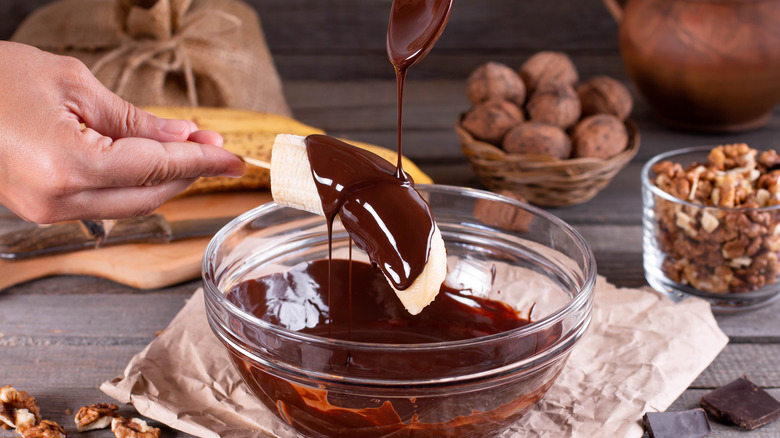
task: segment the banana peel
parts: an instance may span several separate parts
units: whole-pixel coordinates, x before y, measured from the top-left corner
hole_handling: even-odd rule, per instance
[[[291,118],[275,114],[228,108],[150,106],[143,109],[159,117],[192,120],[201,129],[216,131],[223,136],[225,149],[237,154],[251,157],[270,162],[273,144],[277,134],[291,134],[305,136],[312,134],[325,134],[322,130],[309,126]],[[248,165],[246,174],[240,178],[214,177],[201,178],[178,196],[227,191],[256,190],[270,187],[270,174],[268,170]],[[395,164],[397,156],[395,151],[367,143],[345,140],[351,144],[374,153]],[[431,178],[420,170],[414,163],[403,157],[403,168],[417,183],[426,184],[432,183]]]

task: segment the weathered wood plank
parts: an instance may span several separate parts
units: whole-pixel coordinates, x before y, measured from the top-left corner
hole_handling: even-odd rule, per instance
[[[555,45],[559,48],[573,48],[593,51],[617,50],[616,32],[617,26],[601,4],[568,0],[552,3],[542,0],[532,0],[519,3],[512,0],[492,0],[487,4],[480,0],[459,0],[454,6],[447,28],[437,44],[437,50],[478,50],[486,47],[514,51]],[[280,50],[321,50],[325,48],[348,50],[385,50],[385,33],[392,0],[337,0],[326,2],[307,0],[250,0],[246,2],[255,7],[266,24],[265,32],[270,44]]]
[[[376,143],[389,148],[395,147],[396,117],[395,83],[391,80],[374,80],[360,82],[340,81],[323,83],[315,81],[285,81],[285,93],[298,119],[311,125],[319,127],[335,135]],[[465,93],[465,80],[409,80],[404,107],[405,117],[404,122],[405,154],[414,159],[423,160],[427,158],[450,159],[462,158],[458,140],[453,130],[458,115],[470,108]],[[780,106],[775,109],[775,116],[764,128],[748,132],[727,134],[699,133],[672,130],[658,122],[643,98],[634,91],[635,105],[631,118],[637,124],[640,134],[640,149],[634,162],[643,162],[659,153],[683,147],[745,142],[756,148],[776,147],[776,138],[780,130]]]
[[[617,26],[599,2],[580,2],[569,0],[554,3],[538,0],[519,3],[509,0],[495,0],[487,4],[478,0],[463,0],[455,4],[448,27],[430,57],[415,68],[415,74],[431,77],[464,77],[488,55],[518,67],[530,54],[542,49],[568,51],[576,58],[579,53],[587,54],[592,60],[594,54],[606,54],[617,60]],[[393,77],[385,53],[385,32],[390,0],[363,1],[359,0],[342,0],[329,2],[272,0],[256,0],[249,2],[257,8],[264,23],[266,36],[283,78],[315,77],[319,79]]]
[[[717,320],[722,330],[730,336],[733,342],[751,343],[764,344],[780,342],[776,337],[774,329],[768,330],[767,327],[776,327],[780,322],[776,315],[780,314],[780,302],[776,302],[761,308],[748,312],[730,315],[718,315]]]
[[[0,2],[0,39],[4,40],[9,39],[14,31],[24,18],[34,11],[38,7],[52,1],[53,0],[37,0],[9,1],[8,0]]]
[[[394,73],[385,53],[381,52],[333,54],[327,51],[303,54],[280,51],[272,49],[278,72],[284,81],[314,79],[324,81],[379,79],[392,79]],[[489,61],[503,63],[513,68],[518,68],[538,50],[527,50],[511,53],[501,50],[483,49],[476,52],[461,50],[443,51],[437,48],[422,62],[411,69],[409,74],[410,80],[423,79],[439,79],[443,78],[464,79],[478,66]],[[605,74],[620,79],[628,79],[622,59],[617,51],[594,55],[589,52],[579,52],[568,50],[566,52],[575,64],[582,78]]]
[[[92,295],[131,294],[135,295],[154,292],[142,290],[101,278],[88,276],[70,275],[64,275],[53,277],[44,278],[35,282],[34,287],[24,284],[0,290],[0,304],[4,295],[25,294],[34,293],[40,295],[66,295],[77,294]],[[166,294],[177,294],[183,297],[189,297],[200,284],[200,280],[193,281],[180,284],[164,289]]]
[[[0,380],[13,385],[19,389],[30,387],[44,388],[53,387],[76,387],[97,389],[104,381],[113,379],[119,375],[133,356],[144,348],[151,338],[137,344],[129,343],[125,345],[101,345],[97,342],[91,344],[67,345],[53,343],[48,345],[20,345],[12,346],[0,344],[0,371]]]
[[[0,345],[18,343],[22,344],[57,343],[73,344],[94,343],[118,344],[130,342],[138,345],[138,340],[147,340],[153,337],[157,331],[165,328],[176,313],[182,308],[189,297],[175,293],[138,291],[131,295],[106,295],[82,294],[60,295],[17,294],[0,297],[0,333],[4,334],[0,341]]]
[[[763,387],[780,388],[780,370],[777,366],[780,356],[780,346],[775,338],[771,344],[743,344],[730,342],[707,369],[691,384],[691,388],[700,389],[713,389],[723,385],[743,375],[747,375],[756,384]],[[771,325],[772,329],[776,332],[780,323],[776,321],[767,321],[767,325]]]

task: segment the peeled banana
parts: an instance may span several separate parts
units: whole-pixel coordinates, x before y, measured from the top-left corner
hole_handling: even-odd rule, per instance
[[[311,170],[304,136],[281,134],[276,137],[272,149],[270,177],[272,197],[277,204],[321,215],[324,214],[317,188]],[[388,281],[407,311],[416,315],[436,297],[446,276],[447,262],[445,246],[438,226],[434,225],[427,262],[422,272],[406,290],[394,289],[392,282]]]
[[[224,140],[224,148],[234,153],[267,161],[271,160],[271,151],[276,135],[281,133],[298,135],[323,134],[322,130],[306,125],[294,119],[274,114],[227,108],[193,107],[144,107],[143,109],[163,118],[187,119],[194,121],[200,129],[213,130],[221,134]],[[270,176],[268,170],[248,165],[246,174],[240,178],[214,177],[200,178],[179,196],[222,191],[250,190],[270,187]],[[368,144],[350,141],[351,144],[370,151],[395,164],[396,152],[388,149]],[[404,158],[403,169],[418,183],[427,184],[433,181],[411,162]]]

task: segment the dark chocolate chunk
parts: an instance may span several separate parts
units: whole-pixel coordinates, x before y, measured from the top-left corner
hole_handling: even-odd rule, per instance
[[[780,403],[768,393],[743,376],[703,396],[700,405],[716,419],[733,423],[745,429],[750,430],[760,427],[780,417]]]
[[[711,428],[704,410],[698,408],[693,410],[670,412],[648,412],[643,415],[643,422],[646,430],[651,438],[702,438],[710,435]]]

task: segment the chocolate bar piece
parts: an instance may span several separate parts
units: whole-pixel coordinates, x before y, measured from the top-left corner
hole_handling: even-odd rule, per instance
[[[752,430],[766,424],[780,417],[780,403],[768,393],[743,376],[703,396],[701,400],[701,406],[715,418],[733,423],[747,430]]]
[[[648,412],[643,415],[643,422],[646,430],[651,438],[702,438],[710,435],[711,428],[704,410],[700,409],[691,409],[693,410],[669,412]]]

